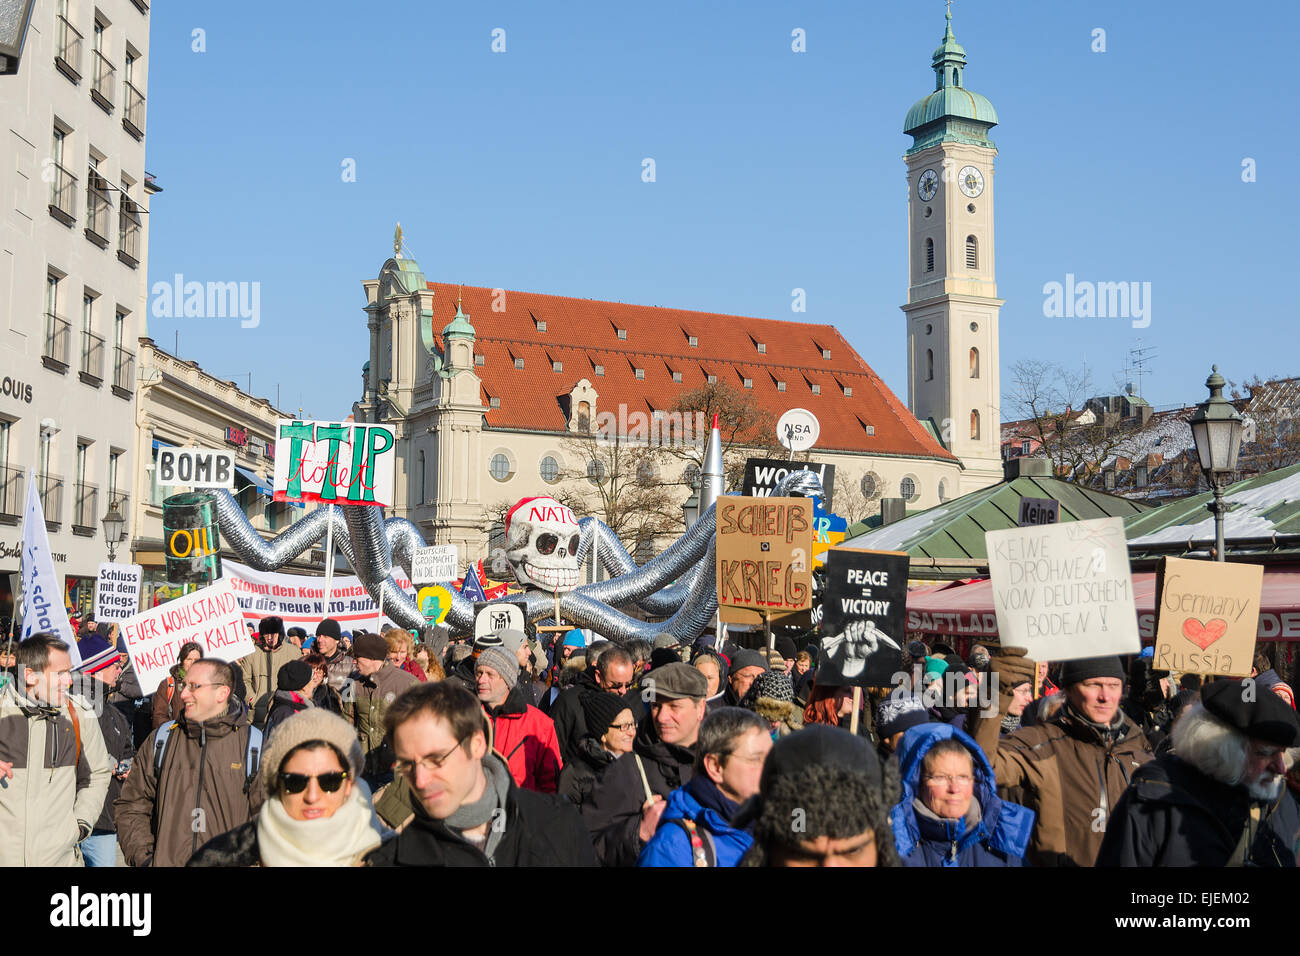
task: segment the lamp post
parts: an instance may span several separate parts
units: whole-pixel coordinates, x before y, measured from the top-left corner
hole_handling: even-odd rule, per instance
[[[113,563],[115,559],[115,546],[123,540],[125,529],[125,520],[119,511],[117,501],[112,501],[107,512],[102,519],[102,523],[109,552],[109,562]]]
[[[1210,391],[1210,399],[1198,405],[1195,412],[1188,422],[1193,434],[1201,469],[1213,493],[1213,499],[1207,507],[1214,515],[1216,540],[1215,561],[1225,561],[1224,518],[1227,509],[1223,499],[1224,490],[1232,482],[1236,469],[1243,428],[1242,418],[1230,401],[1222,396],[1225,381],[1214,366],[1206,384]]]

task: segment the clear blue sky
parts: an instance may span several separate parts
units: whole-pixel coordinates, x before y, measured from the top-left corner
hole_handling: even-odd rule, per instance
[[[896,392],[905,398],[906,196],[903,119],[910,105],[934,87],[928,58],[944,32],[941,0],[687,3],[387,2],[155,3],[152,7],[147,164],[166,191],[153,199],[149,280],[260,281],[261,326],[242,330],[235,319],[150,319],[150,334],[169,350],[179,329],[181,354],[266,396],[320,418],[344,416],[359,396],[360,365],[368,358],[361,281],[378,274],[400,219],[409,249],[432,280],[836,325]],[[989,97],[999,111],[996,238],[1004,392],[1011,363],[1030,357],[1090,366],[1099,391],[1110,391],[1138,337],[1157,351],[1142,391],[1155,404],[1200,400],[1212,360],[1232,379],[1296,372],[1295,341],[1296,62],[1283,44],[1297,11],[1278,0],[1233,7],[1209,2],[954,0],[954,31],[970,57],[964,85]],[[1136,331],[1126,319],[1045,319],[1043,285],[1070,274],[1087,280],[1151,282],[1151,327]],[[791,314],[791,289],[806,289],[807,313]],[[656,159],[657,182],[641,182],[642,158]],[[807,53],[790,51],[793,28],[806,30]],[[1257,182],[1242,183],[1242,159],[1256,160]],[[1106,30],[1106,53],[1091,52],[1093,29]],[[506,53],[492,53],[492,32],[506,30]],[[356,182],[342,182],[342,161],[356,160]],[[205,30],[206,53],[192,53],[194,28]]]

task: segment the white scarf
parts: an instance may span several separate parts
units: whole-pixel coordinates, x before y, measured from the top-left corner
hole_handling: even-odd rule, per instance
[[[350,797],[332,817],[309,820],[295,820],[289,817],[278,795],[269,796],[259,811],[257,826],[258,848],[262,865],[273,867],[314,867],[355,865],[361,856],[381,843],[384,828],[374,813],[370,791],[364,781],[356,780]]]

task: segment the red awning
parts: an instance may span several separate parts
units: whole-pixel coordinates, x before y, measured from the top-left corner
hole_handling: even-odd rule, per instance
[[[993,606],[991,583],[987,578],[975,582],[909,591],[907,601],[907,632],[991,638],[997,636],[997,621]],[[1300,568],[1265,568],[1258,633],[1258,639],[1268,641],[1300,641]],[[1155,629],[1156,575],[1152,571],[1132,575],[1140,636],[1145,644],[1153,642]]]

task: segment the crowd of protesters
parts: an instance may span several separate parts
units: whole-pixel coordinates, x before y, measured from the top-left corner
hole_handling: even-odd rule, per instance
[[[575,628],[548,643],[510,629],[475,641],[430,631],[347,632],[327,618],[310,633],[267,616],[254,629],[255,651],[232,665],[186,643],[153,694],[143,694],[114,627],[82,625],[75,669],[67,643],[43,633],[12,646],[0,669],[0,865],[173,866],[983,866],[1295,866],[1300,855],[1300,729],[1293,692],[1261,649],[1248,679],[1167,674],[1143,656],[1035,663],[1016,650],[975,645],[966,659],[941,642],[908,642],[894,687],[861,689],[817,684],[817,642],[780,634],[770,649],[745,647],[707,633],[690,645],[669,634],[617,645]]]

